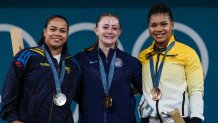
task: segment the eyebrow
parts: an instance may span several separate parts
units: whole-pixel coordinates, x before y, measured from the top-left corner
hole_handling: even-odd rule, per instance
[[[109,26],[109,24],[103,24],[103,26]]]
[[[103,26],[111,26],[108,24],[103,24]],[[111,25],[114,26],[120,26],[118,25]]]
[[[165,20],[160,23],[167,22],[169,22]]]
[[[56,26],[50,26],[48,27],[57,28],[57,26]],[[68,28],[62,27],[59,29],[66,29]]]
[[[164,20],[164,21],[159,22],[161,23],[168,23],[168,21]],[[152,24],[156,24],[156,22],[151,22],[153,23],[149,23]]]

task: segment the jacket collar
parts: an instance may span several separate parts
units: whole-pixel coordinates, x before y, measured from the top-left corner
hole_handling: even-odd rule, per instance
[[[154,40],[152,44],[148,49],[148,53],[155,51],[154,50],[154,46],[155,42]],[[167,45],[167,48],[171,43],[171,42],[175,41],[175,39],[174,35],[172,35]]]
[[[70,56],[69,55],[69,54],[66,49],[62,49],[61,54],[61,59],[65,59]],[[53,58],[53,57],[49,48],[47,44],[45,43],[43,44],[46,49],[51,57]]]

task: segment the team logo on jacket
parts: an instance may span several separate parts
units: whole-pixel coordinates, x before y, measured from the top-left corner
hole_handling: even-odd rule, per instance
[[[40,63],[40,66],[46,67],[50,67],[49,63],[45,62],[46,63]]]
[[[70,68],[70,67],[65,66],[65,70],[68,75],[71,71]]]
[[[116,58],[115,62],[115,66],[118,68],[122,67],[123,66],[123,62],[120,58]]]

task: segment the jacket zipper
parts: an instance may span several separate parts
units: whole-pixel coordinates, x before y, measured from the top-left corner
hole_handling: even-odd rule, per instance
[[[106,114],[106,110],[105,109],[104,116],[104,123],[106,123],[107,120],[105,119],[107,118]]]

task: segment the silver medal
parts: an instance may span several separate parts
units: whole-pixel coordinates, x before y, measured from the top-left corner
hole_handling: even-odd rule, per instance
[[[53,99],[54,103],[58,106],[63,106],[66,102],[67,98],[66,97],[63,93],[56,93],[58,94],[54,95]]]

